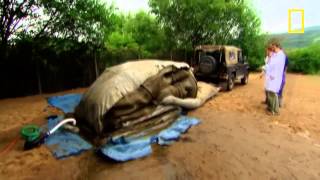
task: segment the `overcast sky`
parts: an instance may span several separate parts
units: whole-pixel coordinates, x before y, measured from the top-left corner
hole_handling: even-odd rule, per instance
[[[288,10],[293,8],[298,9],[304,9],[305,17],[305,27],[316,26],[320,26],[320,0],[252,0],[251,5],[254,7],[257,14],[261,19],[262,23],[262,30],[265,32],[275,33],[282,32],[287,32],[288,28]],[[127,12],[135,12],[139,10],[149,10],[148,4],[148,0],[114,0],[115,5],[122,11]],[[301,19],[299,14],[293,14],[293,19],[292,23],[294,28],[300,26]],[[113,0],[107,0],[109,2]]]

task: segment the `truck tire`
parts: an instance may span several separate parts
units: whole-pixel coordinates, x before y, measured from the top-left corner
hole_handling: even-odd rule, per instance
[[[241,80],[241,84],[244,85],[248,84],[249,76],[249,75],[247,72],[245,75]]]
[[[227,90],[230,91],[233,89],[234,85],[234,78],[235,80],[234,73],[233,75],[232,73],[228,75],[227,84]]]
[[[199,67],[199,71],[204,74],[211,74],[215,72],[217,67],[217,62],[215,58],[211,56],[202,56],[200,59]]]

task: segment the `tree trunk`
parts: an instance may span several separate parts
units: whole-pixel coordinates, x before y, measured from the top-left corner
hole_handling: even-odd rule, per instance
[[[184,61],[187,62],[187,51],[185,47],[184,52]]]
[[[8,56],[8,46],[7,42],[3,41],[2,43],[1,41],[0,53],[1,55],[0,56],[2,61],[3,61],[7,60]]]
[[[42,85],[41,81],[40,72],[38,61],[37,59],[36,62],[36,70],[38,85],[38,91],[41,96],[42,93]]]
[[[97,79],[99,75],[97,62],[96,57],[96,52],[94,55],[95,71],[96,79]]]

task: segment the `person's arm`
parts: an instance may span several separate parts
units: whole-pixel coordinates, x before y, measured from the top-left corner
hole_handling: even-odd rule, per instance
[[[265,66],[268,62],[269,57],[267,55],[264,61],[265,62]]]
[[[288,67],[289,63],[288,56],[286,56],[285,63],[285,67],[284,71],[287,72]]]

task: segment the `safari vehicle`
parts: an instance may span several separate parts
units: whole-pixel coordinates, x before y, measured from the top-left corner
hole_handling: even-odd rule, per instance
[[[196,52],[195,54],[197,61],[197,68],[195,68],[195,75],[198,77],[209,78],[216,81],[216,82],[225,81],[227,82],[227,90],[232,90],[234,86],[236,80],[240,80],[243,85],[248,83],[249,70],[249,66],[245,59],[242,55],[242,49],[233,46],[215,45],[200,45],[195,48]]]

